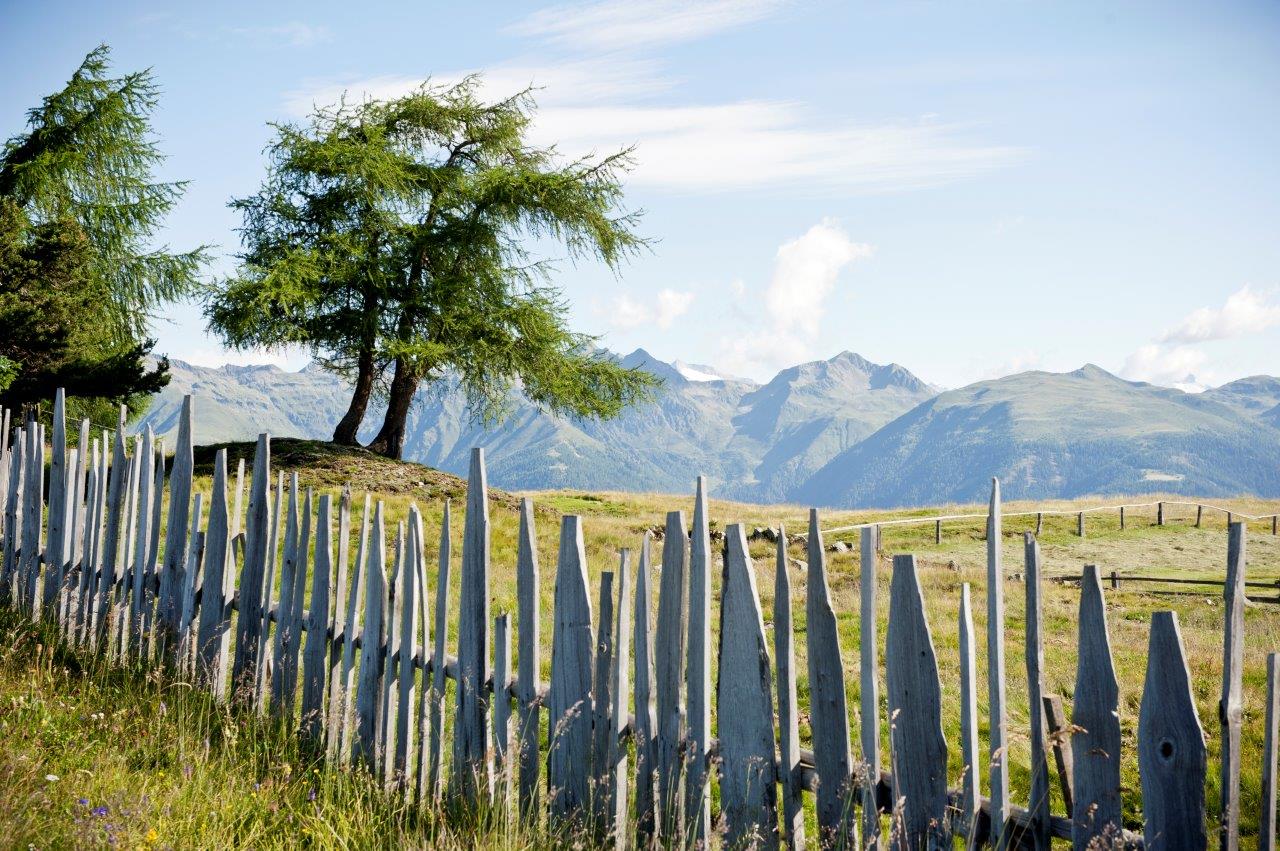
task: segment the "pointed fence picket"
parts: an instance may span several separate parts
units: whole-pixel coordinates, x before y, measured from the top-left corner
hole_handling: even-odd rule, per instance
[[[593,612],[582,518],[563,517],[556,575],[549,689],[541,686],[540,580],[532,501],[521,500],[515,566],[517,615],[489,619],[490,530],[483,454],[473,452],[463,536],[457,658],[448,656],[452,539],[446,502],[431,601],[423,518],[415,504],[401,521],[368,499],[351,563],[351,490],[339,496],[335,549],[332,494],[314,494],[270,465],[270,438],[260,435],[248,483],[242,459],[233,485],[225,449],[215,455],[211,485],[197,492],[190,460],[194,405],[184,399],[172,463],[150,430],[128,442],[123,409],[115,434],[81,423],[74,447],[62,422],[66,398],[59,393],[49,429],[30,419],[0,437],[0,598],[32,618],[47,619],[73,643],[131,664],[166,665],[198,687],[284,720],[330,760],[347,765],[351,757],[408,802],[433,806],[446,772],[459,801],[536,822],[545,806],[553,825],[588,829],[612,847],[805,847],[804,794],[814,794],[820,846],[943,847],[962,835],[966,844],[1045,849],[1051,840],[1195,849],[1205,846],[1207,753],[1176,618],[1170,611],[1153,614],[1137,737],[1145,836],[1122,830],[1120,704],[1099,570],[1087,565],[1081,582],[1073,724],[1066,725],[1058,696],[1044,693],[1042,557],[1032,534],[1023,535],[1031,793],[1025,807],[1012,802],[1007,779],[1007,720],[1000,489],[993,479],[987,522],[988,751],[980,756],[976,642],[969,585],[960,588],[960,776],[949,779],[941,717],[948,690],[941,681],[915,559],[894,555],[885,643],[877,631],[878,526],[860,527],[858,691],[860,762],[852,760],[844,668],[817,511],[810,513],[804,626],[809,668],[807,707],[798,699],[788,537],[776,534],[772,641],[767,634],[745,528],[731,524],[714,552],[706,480],[698,479],[691,527],[679,511],[667,514],[661,565],[652,562],[650,533],[643,537],[633,585],[630,553],[623,549],[616,572],[603,574]],[[1231,518],[1228,535],[1221,709],[1220,845],[1233,849],[1239,842],[1243,707],[1245,527]],[[1274,849],[1280,655],[1269,656],[1259,846]],[[1058,760],[1069,817],[1049,812],[1049,746]],[[880,765],[880,725],[888,724],[889,772]],[[458,685],[452,720],[443,715],[449,679]],[[807,711],[814,749],[800,750],[800,728]],[[717,625],[711,570],[721,565]],[[990,798],[981,795],[982,771],[989,770]],[[882,663],[887,685],[882,709],[878,676]],[[892,832],[879,835],[886,811]]]

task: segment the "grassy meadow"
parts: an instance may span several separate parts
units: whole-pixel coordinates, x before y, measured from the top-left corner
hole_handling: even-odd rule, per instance
[[[0,625],[0,846],[93,847],[112,843],[130,847],[387,847],[535,847],[556,841],[539,827],[514,827],[490,813],[449,820],[436,813],[414,813],[356,773],[324,769],[288,732],[219,707],[185,685],[138,671],[105,670],[98,662],[54,646],[51,633],[3,613]],[[1159,574],[1222,580],[1226,559],[1225,515],[1206,510],[1202,528],[1192,528],[1195,509],[1167,507],[1165,527],[1155,526],[1155,508],[1131,511],[1123,532],[1114,512],[1087,515],[1086,538],[1076,536],[1075,516],[1047,516],[1040,542],[1047,576],[1077,575],[1085,562],[1122,577],[1118,591],[1106,586],[1109,630],[1120,689],[1126,826],[1141,830],[1141,799],[1135,740],[1151,612],[1171,608],[1180,618],[1200,716],[1209,744],[1208,810],[1216,809],[1223,609],[1220,588],[1125,583],[1124,576]],[[943,683],[944,723],[953,782],[960,778],[958,613],[962,583],[972,584],[978,640],[978,713],[985,720],[985,548],[982,519],[946,522],[941,544],[935,544],[933,523],[884,528],[879,568],[879,643],[883,648],[891,554],[916,553]],[[616,566],[620,547],[638,550],[645,530],[661,525],[670,509],[693,513],[692,481],[687,495],[562,492],[529,494],[535,499],[540,566],[544,681],[549,673],[552,605],[560,515],[583,514],[591,581]],[[463,483],[425,468],[360,459],[358,485],[376,489],[395,524],[415,501],[425,514],[428,566],[434,565],[443,499],[452,498],[454,559],[462,549]],[[1246,835],[1257,831],[1267,652],[1280,649],[1280,605],[1254,601],[1246,609],[1243,825]],[[1023,649],[1024,583],[1013,577],[1006,581],[1010,761],[1015,803],[1025,804],[1029,789],[1028,707]],[[1045,691],[1071,702],[1076,658],[1077,587],[1049,580],[1043,590]],[[826,535],[826,542],[855,541],[852,553],[828,553],[829,576],[842,642],[855,759],[857,755],[859,565],[855,532]],[[514,495],[492,492],[492,614],[516,610],[515,565],[518,513]],[[800,506],[761,506],[717,501],[711,493],[712,528],[786,525],[789,532],[806,532],[808,512]],[[298,469],[302,485],[337,494],[344,469],[316,447],[282,441],[275,458],[277,470]],[[1280,540],[1260,521],[1248,529],[1248,580],[1280,581]],[[891,511],[829,511],[820,517],[823,529],[901,517],[986,511],[978,504]],[[790,549],[801,705],[807,705],[803,547]],[[767,630],[772,627],[774,546],[763,541],[751,544]],[[1022,532],[1034,527],[1035,517],[1005,519],[1002,547],[1006,577],[1022,572]],[[1221,500],[1222,507],[1253,514],[1280,511],[1280,501]],[[1115,497],[1034,506],[1064,510],[1123,501]],[[459,573],[455,564],[450,599],[455,620]],[[801,713],[802,746],[810,746],[807,716]],[[1064,813],[1055,773],[1053,811]],[[1250,588],[1251,595],[1276,598],[1280,590]],[[888,763],[887,724],[882,722],[882,754]],[[203,474],[196,487],[208,491],[210,479]],[[1033,508],[1013,501],[1005,511]]]

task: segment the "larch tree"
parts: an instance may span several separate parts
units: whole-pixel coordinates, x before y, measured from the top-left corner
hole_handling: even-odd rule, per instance
[[[161,305],[194,294],[200,285],[199,272],[207,257],[203,247],[176,254],[154,243],[165,218],[184,192],[185,183],[156,181],[152,175],[165,159],[154,141],[151,120],[160,90],[149,70],[111,77],[108,48],[102,45],[90,53],[63,88],[29,111],[25,130],[10,137],[0,149],[0,359],[0,399],[9,406],[50,398],[56,386],[66,386],[76,413],[102,413],[108,423],[115,413],[105,410],[120,402],[138,403],[168,383],[167,360],[148,361],[154,343],[146,337],[150,320]]]
[[[596,338],[569,329],[567,303],[549,278],[553,268],[532,249],[557,243],[572,260],[597,259],[612,270],[647,243],[634,231],[640,214],[622,209],[621,177],[630,166],[629,151],[570,160],[527,141],[534,105],[530,90],[492,103],[479,98],[479,78],[471,77],[451,86],[425,86],[400,98],[318,109],[306,125],[277,124],[266,179],[257,194],[231,203],[243,214],[241,269],[218,287],[205,306],[210,325],[232,347],[303,345],[320,364],[351,379],[354,389],[348,410],[335,430],[334,441],[353,444],[371,399],[380,390],[388,408],[370,449],[398,459],[403,453],[407,420],[415,394],[424,383],[452,379],[465,392],[472,414],[488,422],[499,421],[509,412],[515,390],[542,409],[584,418],[609,418],[651,394],[657,380],[645,371],[624,368],[595,346]]]

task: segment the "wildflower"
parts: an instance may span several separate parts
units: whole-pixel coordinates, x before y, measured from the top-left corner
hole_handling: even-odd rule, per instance
[[[147,832],[144,838],[146,842],[150,844],[155,843],[158,839],[158,831],[152,826]]]
[[[86,806],[90,803],[88,799],[82,797],[77,799],[77,803],[81,806]]]
[[[108,807],[104,805],[99,806],[94,808],[91,812],[91,814],[97,817],[105,817],[109,811]]]
[[[308,798],[308,802],[314,802],[317,797],[317,793],[315,788],[309,789]]]
[[[51,783],[59,781],[59,776],[54,774],[45,774],[45,780]]]

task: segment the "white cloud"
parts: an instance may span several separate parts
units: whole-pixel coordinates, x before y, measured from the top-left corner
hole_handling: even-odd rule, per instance
[[[787,4],[784,0],[632,0],[602,0],[598,2],[561,4],[538,10],[509,28],[513,34],[534,37],[575,49],[602,50],[624,50],[699,39],[725,30],[765,19]]]
[[[694,292],[678,291],[666,288],[657,293],[653,305],[641,302],[625,294],[613,299],[608,316],[610,323],[619,330],[629,330],[648,325],[654,325],[661,329],[667,329],[673,324],[674,320],[687,313],[695,297]]]
[[[819,334],[826,303],[842,270],[855,261],[872,255],[873,246],[854,242],[833,220],[825,219],[801,236],[780,246],[775,256],[773,273],[763,295],[765,311],[755,314],[760,325],[745,334],[721,340],[721,360],[731,369],[761,378],[782,366],[788,366],[812,357],[814,352],[811,341]],[[739,301],[747,299],[745,287],[735,280],[730,287]]]
[[[1155,384],[1175,387],[1192,392],[1203,390],[1208,386],[1205,382],[1208,357],[1202,350],[1187,345],[1167,346],[1154,343],[1142,346],[1127,358],[1120,374],[1132,380],[1144,381]]]
[[[1233,338],[1260,332],[1280,324],[1280,304],[1270,299],[1271,293],[1258,293],[1246,285],[1229,296],[1221,308],[1203,307],[1191,313],[1172,329],[1165,332],[1158,342],[1182,344],[1203,342]]]
[[[246,37],[253,40],[294,47],[306,47],[327,42],[332,39],[332,33],[327,27],[320,25],[313,25],[294,20],[279,25],[244,27],[237,27],[230,30],[233,34]]]

